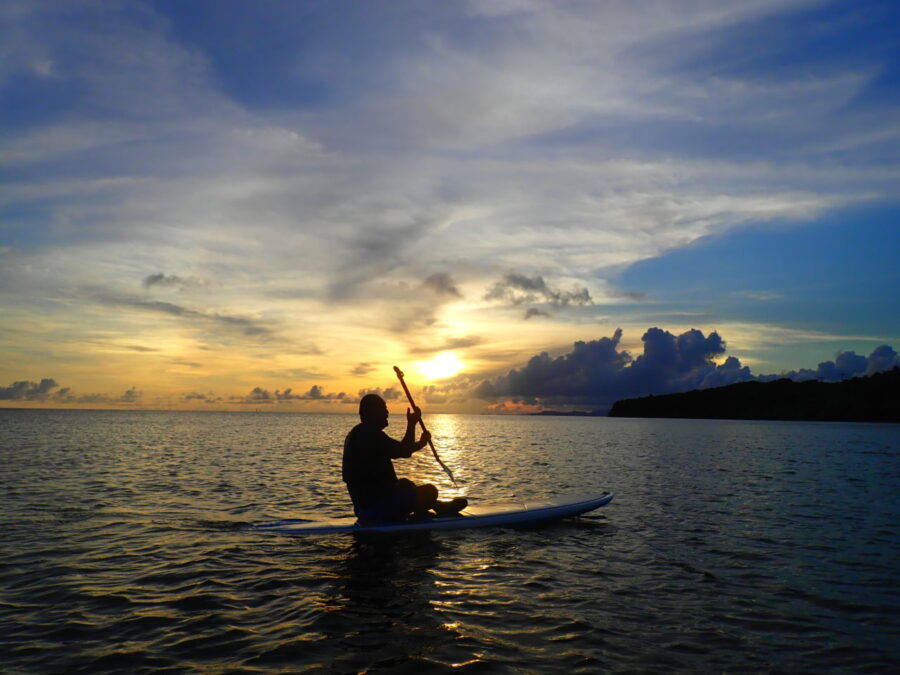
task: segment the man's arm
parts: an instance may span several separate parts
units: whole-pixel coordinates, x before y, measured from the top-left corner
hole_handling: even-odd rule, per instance
[[[430,432],[424,430],[418,441],[415,440],[415,429],[421,419],[421,410],[417,407],[412,410],[407,409],[407,428],[404,436],[397,449],[397,457],[409,457],[415,452],[419,451],[427,445],[431,438]]]

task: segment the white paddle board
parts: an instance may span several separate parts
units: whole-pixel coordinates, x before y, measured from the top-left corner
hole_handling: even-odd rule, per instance
[[[416,520],[380,525],[361,525],[352,517],[318,521],[312,520],[287,520],[251,525],[251,530],[291,535],[326,534],[363,532],[384,533],[430,530],[449,530],[485,527],[504,527],[537,524],[580,515],[604,506],[614,499],[612,493],[605,492],[599,495],[583,497],[570,497],[546,501],[488,506],[471,505],[456,515]]]

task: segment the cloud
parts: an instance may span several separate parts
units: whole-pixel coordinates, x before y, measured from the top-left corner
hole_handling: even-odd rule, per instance
[[[400,399],[402,395],[402,390],[393,387],[389,387],[384,389],[380,388],[376,388],[360,389],[358,392],[358,396],[357,401],[364,396],[371,394],[378,395],[386,401],[392,401]]]
[[[572,305],[591,305],[593,301],[587,288],[581,287],[566,291],[550,287],[540,275],[532,277],[516,272],[510,272],[500,281],[493,284],[484,295],[484,299],[488,301],[497,301],[514,306],[529,305],[537,303],[548,305],[553,308],[560,308]],[[525,320],[538,316],[549,316],[548,311],[529,306],[523,315]]]
[[[866,374],[872,374],[887,371],[900,366],[900,357],[894,349],[887,345],[883,345],[876,348],[870,355],[867,361]]]
[[[438,295],[447,296],[458,299],[464,298],[461,293],[453,281],[449,274],[439,272],[431,275],[424,280],[422,284],[423,288],[430,290]]]
[[[892,347],[884,345],[875,348],[868,357],[859,356],[853,351],[839,352],[833,361],[821,362],[815,370],[809,369],[802,369],[784,373],[779,376],[769,375],[759,379],[770,380],[784,377],[797,381],[818,380],[826,382],[837,382],[856,377],[887,371],[900,366],[900,358]]]
[[[335,393],[327,393],[318,385],[312,385],[309,390],[304,393],[294,393],[292,388],[287,388],[282,391],[277,389],[273,392],[259,386],[255,387],[245,396],[232,396],[229,400],[234,403],[249,404],[269,404],[299,401],[333,401],[344,402],[348,397],[345,392]]]
[[[611,288],[608,292],[611,297],[618,298],[622,298],[636,302],[640,302],[646,299],[647,295],[643,292],[626,290],[622,289]]]
[[[143,275],[147,301],[202,279],[229,279],[214,305],[148,304],[129,307],[205,332],[272,344],[305,330],[334,337],[336,350],[353,353],[341,337],[364,327],[393,341],[442,328],[442,307],[489,287],[505,269],[521,277],[500,280],[497,297],[529,320],[591,299],[614,269],[738,226],[813,219],[835,207],[896,192],[896,109],[888,100],[866,104],[891,69],[892,21],[879,20],[885,4],[872,11],[798,2],[571,3],[562,12],[547,3],[494,2],[430,3],[411,13],[403,3],[375,9],[362,3],[229,3],[223,12],[182,11],[176,3],[41,3],[7,0],[3,14],[4,55],[0,80],[17,104],[4,107],[0,163],[7,180],[0,190],[0,214],[10,252],[0,265],[1,313],[43,309],[82,342],[95,330],[128,330],[124,303],[97,308],[80,288],[132,291]],[[66,356],[49,340],[18,347],[14,359],[41,348],[57,360]],[[457,330],[487,335],[490,328],[471,323]],[[398,289],[382,302],[374,296],[387,286]]]
[[[634,358],[627,352],[618,348],[623,332],[618,328],[612,337],[573,344],[573,351],[555,358],[544,352],[533,357],[521,368],[510,370],[506,375],[482,381],[471,391],[476,397],[489,400],[508,400],[511,404],[585,406],[604,412],[618,399],[672,393],[720,386],[754,380],[769,380],[781,377],[834,381],[888,369],[898,364],[897,354],[887,345],[874,350],[868,359],[851,351],[839,353],[834,361],[821,363],[816,371],[802,370],[780,375],[755,376],[736,357],[730,356],[717,365],[714,359],[722,356],[726,349],[725,341],[715,331],[706,336],[696,328],[677,335],[658,328],[650,328],[643,334],[643,352]]]
[[[197,288],[204,288],[208,287],[209,283],[195,277],[185,278],[175,275],[167,275],[161,272],[146,276],[142,281],[142,285],[145,289],[156,288],[174,288],[180,291],[184,291]]]
[[[437,218],[426,213],[418,213],[423,206],[406,205],[405,210],[412,208],[412,212],[404,213],[401,224],[368,224],[346,234],[342,241],[335,243],[334,251],[337,255],[339,273],[333,275],[328,290],[329,299],[333,301],[346,301],[367,294],[366,287],[373,281],[389,276],[391,272],[404,266],[409,251],[438,226]],[[392,210],[387,204],[382,204],[381,212],[388,218]]]
[[[143,395],[144,394],[133,387],[119,395],[104,393],[75,394],[69,393],[58,398],[57,402],[65,404],[97,404],[114,406],[131,405],[139,405]]]
[[[762,302],[783,299],[784,295],[778,292],[769,290],[746,290],[734,292],[734,295],[739,297]]]
[[[429,355],[442,352],[468,348],[479,345],[484,341],[482,337],[471,335],[470,336],[450,337],[438,343],[427,345],[420,345],[408,348],[408,352],[413,355]]]
[[[632,357],[626,352],[618,352],[618,345],[623,332],[619,328],[612,337],[586,342],[575,342],[573,352],[554,359],[546,351],[534,356],[522,368],[510,370],[506,375],[481,382],[473,392],[476,397],[488,399],[510,398],[515,402],[531,403],[539,399],[554,402],[589,403],[595,405],[605,403],[612,404],[618,397],[613,391],[622,388],[618,381]]]
[[[45,401],[57,404],[102,403],[115,405],[124,404],[132,405],[139,404],[143,393],[133,386],[118,396],[102,393],[76,395],[69,387],[60,388],[59,384],[53,378],[44,378],[38,383],[27,381],[21,381],[13,382],[9,387],[0,387],[0,400],[27,401]]]
[[[393,282],[382,281],[376,284],[362,285],[356,287],[353,301],[366,304],[375,309],[379,316],[378,322],[381,327],[408,336],[426,332],[438,323],[438,318],[444,306],[462,300],[461,293],[450,275],[445,273],[433,273],[420,282],[404,280]]]
[[[538,403],[534,402],[516,401],[505,400],[498,403],[492,403],[487,406],[487,410],[492,413],[503,414],[531,414],[539,412],[544,408]]]
[[[248,317],[194,309],[165,301],[147,300],[122,296],[104,298],[104,302],[112,305],[154,313],[164,313],[197,324],[225,328],[244,336],[264,339],[272,336],[274,331],[262,321]]]
[[[182,395],[182,400],[186,402],[191,402],[196,401],[210,403],[210,404],[224,402],[223,398],[218,396],[211,392],[204,393],[196,392],[190,392]]]
[[[570,291],[563,291],[549,287],[541,275],[531,277],[515,272],[511,272],[489,289],[485,295],[485,300],[498,300],[507,302],[514,305],[528,304],[536,302],[545,302],[554,307],[561,307],[571,305],[585,305],[593,303],[587,288],[577,288]]]
[[[536,317],[549,317],[550,313],[533,307],[529,307],[526,311],[523,318],[526,320]]]
[[[370,362],[361,362],[356,365],[350,372],[351,375],[358,376],[364,376],[371,372],[375,369],[375,365]]]
[[[13,382],[9,387],[0,387],[0,400],[43,401],[51,398],[51,392],[60,386],[53,378],[44,378],[38,383],[27,381],[19,381]],[[66,396],[69,390],[66,388],[52,394],[54,398],[59,398]]]
[[[129,350],[143,353],[158,352],[160,351],[160,349],[139,345],[124,345],[124,349],[125,348]]]
[[[139,402],[143,395],[143,392],[137,390],[136,387],[131,387],[121,396],[120,401],[124,403],[135,404]]]

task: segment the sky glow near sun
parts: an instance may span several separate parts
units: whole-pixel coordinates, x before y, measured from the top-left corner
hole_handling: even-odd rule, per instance
[[[450,352],[445,352],[438,355],[431,360],[417,363],[418,372],[428,380],[439,380],[455,376],[464,369],[464,365],[454,353]]]
[[[281,2],[130,0],[114,3],[7,0],[0,7],[4,51],[0,86],[0,405],[352,411],[362,392],[379,391],[399,410],[394,364],[407,371],[418,403],[430,411],[534,410],[543,406],[601,409],[614,397],[725,383],[785,371],[800,377],[836,377],[888,368],[900,343],[900,203],[900,81],[896,2],[694,0],[620,3],[471,0],[449,3]]]

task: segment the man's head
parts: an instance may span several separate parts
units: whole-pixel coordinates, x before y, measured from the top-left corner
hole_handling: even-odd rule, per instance
[[[385,428],[388,424],[388,410],[385,402],[383,398],[376,394],[367,394],[360,399],[359,412],[360,418],[363,423],[378,426],[379,429]]]

